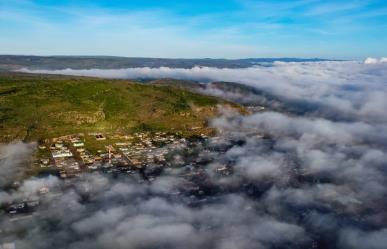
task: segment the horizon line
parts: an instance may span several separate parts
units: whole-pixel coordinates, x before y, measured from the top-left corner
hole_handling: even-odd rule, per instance
[[[346,61],[357,60],[355,59],[341,59],[333,58],[311,57],[295,57],[293,56],[289,57],[285,56],[273,57],[268,56],[260,57],[240,57],[236,58],[218,57],[158,57],[136,56],[130,56],[108,55],[82,55],[70,54],[66,55],[56,54],[47,55],[31,54],[8,54],[0,54],[0,56],[4,56],[35,57],[69,57],[98,58],[104,57],[109,58],[117,58],[140,59],[155,59],[178,60],[242,60],[265,59],[291,59],[310,60],[333,61]]]

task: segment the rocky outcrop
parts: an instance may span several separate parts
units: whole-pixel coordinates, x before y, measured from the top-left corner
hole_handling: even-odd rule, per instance
[[[95,112],[89,111],[85,112],[71,111],[58,113],[50,115],[51,117],[56,118],[66,123],[81,125],[82,124],[94,124],[100,121],[106,120],[105,119],[105,113],[100,110]]]

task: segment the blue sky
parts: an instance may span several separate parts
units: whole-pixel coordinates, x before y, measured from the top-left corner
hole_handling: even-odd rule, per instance
[[[181,1],[163,0],[157,1],[143,0],[123,1],[101,0],[0,0],[0,54],[72,55],[102,55],[185,58],[201,58],[206,57],[223,58],[270,57],[317,57],[347,59],[359,59],[370,56],[378,57],[387,56],[387,0],[342,1],[318,0],[270,0],[264,1],[242,0],[209,0]]]

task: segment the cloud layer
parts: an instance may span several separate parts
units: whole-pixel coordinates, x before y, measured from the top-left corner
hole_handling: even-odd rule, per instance
[[[387,118],[385,112],[387,105],[387,67],[384,63],[368,64],[357,62],[319,62],[315,63],[276,63],[272,66],[241,69],[196,68],[190,69],[151,68],[116,70],[89,70],[79,71],[67,70],[53,73],[60,73],[118,78],[157,78],[161,77],[208,81],[232,81],[242,83],[272,94],[284,105],[298,105],[308,110],[301,116],[296,113],[275,111],[269,101],[267,111],[244,116],[225,110],[209,124],[219,129],[218,136],[191,148],[181,148],[175,151],[179,167],[164,169],[163,173],[153,181],[142,181],[139,175],[113,177],[100,173],[87,174],[70,182],[60,181],[54,177],[26,179],[19,188],[1,191],[2,202],[19,199],[27,194],[37,195],[34,190],[41,186],[50,186],[51,191],[41,202],[37,214],[28,219],[15,221],[7,216],[0,216],[0,226],[6,230],[2,235],[5,241],[15,241],[17,248],[212,248],[220,249],[279,248],[294,248],[383,249],[387,243],[387,187]],[[221,96],[243,98],[240,92],[215,91],[208,87],[207,92]],[[219,174],[219,168],[229,168],[232,174]],[[248,97],[260,101],[262,96],[252,92]],[[16,233],[24,229],[25,233]]]

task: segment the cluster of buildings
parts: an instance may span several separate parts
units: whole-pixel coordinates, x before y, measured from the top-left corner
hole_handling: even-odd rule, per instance
[[[64,178],[76,176],[79,176],[82,171],[89,165],[95,164],[96,158],[85,148],[85,141],[83,133],[78,135],[69,135],[63,136],[49,140],[46,140],[44,144],[39,145],[39,149],[43,152],[42,154],[46,155],[40,158],[40,167],[44,168],[47,167],[57,169],[59,173],[60,177]]]
[[[146,174],[147,170],[153,168],[164,169],[169,166],[179,166],[179,176],[185,179],[171,191],[171,196],[185,196],[184,201],[191,206],[200,206],[207,201],[211,201],[210,196],[219,191],[229,191],[222,186],[217,186],[216,177],[225,177],[233,174],[233,163],[228,161],[210,164],[214,159],[214,155],[225,153],[232,146],[221,136],[208,139],[192,140],[161,132],[156,133],[136,133],[129,135],[107,135],[98,133],[70,135],[50,139],[39,145],[39,155],[38,162],[40,167],[57,170],[61,178],[70,178],[78,176],[83,172],[98,170],[102,172],[118,172],[123,176],[136,171],[142,178],[138,181],[145,181],[155,179],[158,175],[154,173]],[[18,219],[25,216],[33,216],[37,205],[43,205],[48,198],[60,198],[60,189],[41,188],[35,198],[29,197],[8,205],[6,210],[12,218]],[[0,249],[13,249],[14,243],[0,245]],[[70,183],[77,179],[62,181]]]
[[[166,165],[166,160],[165,156],[168,154],[172,147],[166,145],[176,144],[185,142],[185,139],[179,139],[175,136],[160,132],[158,132],[154,134],[144,133],[135,133],[133,137],[134,142],[130,143],[123,143],[121,142],[115,143],[115,148],[116,146],[118,152],[122,154],[124,158],[128,161],[130,165],[136,168],[143,168],[147,165],[157,164],[160,165]]]
[[[12,215],[21,214],[28,215],[35,211],[38,206],[39,206],[40,202],[40,198],[48,193],[49,193],[49,189],[46,187],[42,187],[35,193],[28,196],[21,197],[21,198],[5,205],[5,210],[8,214]]]
[[[7,212],[10,214],[31,213],[39,204],[39,200],[35,198],[25,198],[15,203],[11,203],[11,204],[7,206]]]
[[[98,170],[107,173],[130,174],[136,172],[142,176],[141,181],[155,179],[162,170],[167,167],[181,167],[181,177],[185,178],[184,184],[176,188],[175,195],[205,196],[215,190],[214,186],[213,177],[224,177],[233,174],[233,162],[226,161],[215,164],[210,169],[215,175],[209,174],[208,169],[202,166],[209,165],[217,153],[225,153],[230,145],[221,137],[215,137],[208,139],[201,139],[199,143],[195,140],[186,140],[175,135],[159,132],[157,133],[135,133],[131,135],[127,135],[81,134],[64,136],[47,140],[39,146],[39,163],[42,168],[49,168],[58,172],[60,177],[64,179],[78,176],[83,172]],[[38,199],[28,198],[9,204],[6,211],[11,215],[20,214],[31,214],[39,204],[39,198],[44,195],[46,199],[54,194],[55,190],[42,188],[37,195]]]
[[[123,135],[115,134],[111,136],[106,136],[100,133],[90,133],[85,136],[84,134],[72,135],[68,135],[48,140],[43,144],[39,145],[39,149],[46,153],[40,153],[46,155],[39,157],[40,167],[44,168],[49,167],[58,170],[60,177],[63,178],[78,176],[84,171],[108,168],[133,169],[139,169],[151,164],[166,165],[166,156],[170,150],[186,142],[184,138],[178,138],[177,136],[161,132],[155,133],[136,133],[132,135]],[[93,143],[100,144],[100,148],[94,154],[89,151],[86,141],[87,139],[94,140]]]
[[[75,158],[75,154],[80,147],[84,146],[83,142],[79,136],[65,136],[53,139],[49,147],[50,152],[51,156],[50,159],[53,164],[59,171],[61,177],[64,178],[71,176],[77,176],[81,173],[80,162]]]

